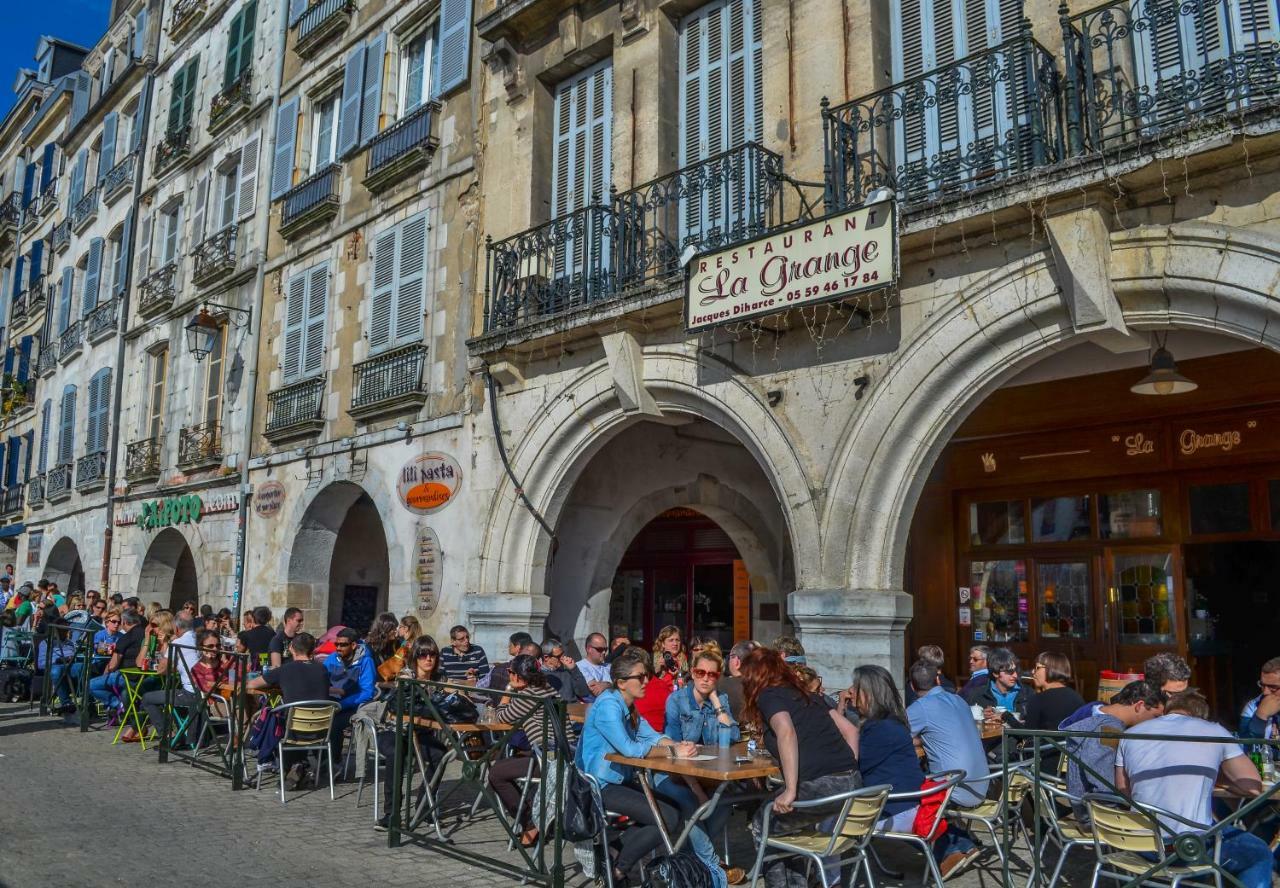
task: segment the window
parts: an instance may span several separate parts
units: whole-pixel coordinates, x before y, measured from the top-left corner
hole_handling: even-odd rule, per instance
[[[425,297],[425,273],[427,221],[425,212],[376,235],[374,242],[372,260],[372,291],[368,320],[368,335],[370,350],[374,352],[422,339]]]
[[[1032,533],[1034,541],[1066,541],[1091,538],[1090,503],[1089,497],[1085,495],[1032,500]]]
[[[1099,495],[1099,534],[1105,539],[1118,539],[1156,537],[1162,536],[1162,515],[1161,494],[1160,490],[1134,490]]]
[[[223,394],[226,334],[227,327],[224,325],[219,327],[207,359],[207,365],[203,410],[203,422],[207,424],[220,424]]]
[[[254,36],[257,13],[257,0],[250,0],[231,21],[229,29],[223,88],[227,90],[243,74],[250,69],[252,62]]]
[[[86,444],[86,454],[92,454],[106,452],[110,425],[109,416],[111,368],[103,368],[93,375],[89,384],[89,396]]]
[[[58,448],[58,464],[68,464],[72,462],[74,454],[74,432],[76,401],[76,387],[68,384],[63,391],[60,407],[60,424]]]
[[[336,91],[313,105],[312,117],[311,166],[312,175],[337,160],[338,117],[340,101],[340,93]]]
[[[109,241],[109,259],[111,266],[111,278],[110,291],[113,297],[121,294],[125,287],[125,277],[127,269],[127,251],[124,247],[124,234],[123,225],[110,234]]]
[[[1204,485],[1192,485],[1189,490],[1190,528],[1192,534],[1238,533],[1252,530],[1250,486],[1247,482],[1239,483]]]
[[[171,135],[185,129],[191,124],[195,110],[196,92],[198,81],[199,60],[198,55],[177,72],[171,83],[170,100],[167,131]]]
[[[104,179],[114,166],[116,157],[116,149],[119,133],[119,115],[115,112],[111,112],[104,117],[103,130],[100,142],[98,165],[98,181]]]
[[[325,318],[328,294],[329,272],[327,264],[320,264],[290,276],[287,283],[286,319],[282,368],[285,383],[290,383],[322,371],[325,348]]]
[[[1041,562],[1037,564],[1037,583],[1040,601],[1039,618],[1041,639],[1056,638],[1088,639],[1091,634],[1091,607],[1092,597],[1090,564],[1085,561],[1068,562]]]
[[[63,269],[59,295],[59,310],[58,314],[59,320],[58,333],[64,332],[72,322],[72,301],[75,270],[72,266]]]
[[[430,28],[405,42],[401,50],[398,101],[401,116],[407,116],[431,98],[431,79],[435,41],[435,28]]]
[[[82,313],[88,315],[98,304],[104,245],[104,238],[93,238],[90,242],[90,249],[84,262],[84,269],[82,303]]]
[[[53,403],[52,399],[46,399],[41,409],[40,442],[38,460],[38,474],[43,475],[47,470],[49,446],[49,442],[52,431],[52,419]]]
[[[238,151],[217,173],[217,190],[215,195],[214,216],[218,231],[234,223],[237,218],[237,201],[240,166]]]
[[[180,206],[174,206],[161,211],[160,228],[161,237],[159,263],[161,267],[177,260],[180,231]]]
[[[970,504],[970,516],[969,525],[971,545],[979,545],[1021,544],[1026,542],[1025,525],[1025,506],[1022,500],[1005,501],[979,502]]]
[[[163,417],[165,401],[165,391],[168,351],[167,347],[163,347],[151,353],[147,427],[147,438],[159,442],[163,433]]]
[[[983,632],[986,641],[1000,643],[1029,641],[1027,578],[1026,562],[1021,560],[1002,560],[998,561],[976,561],[971,563],[969,581],[973,604],[974,630]]]

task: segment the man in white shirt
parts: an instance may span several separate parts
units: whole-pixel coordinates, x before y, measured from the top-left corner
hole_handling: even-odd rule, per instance
[[[611,686],[610,668],[603,660],[608,651],[607,641],[601,633],[591,633],[584,642],[584,658],[576,662],[576,666],[585,680],[593,696],[597,696]]]
[[[1261,793],[1261,781],[1256,768],[1237,743],[1142,740],[1143,735],[1232,738],[1232,734],[1209,719],[1209,704],[1199,692],[1189,691],[1173,696],[1166,705],[1164,715],[1129,728],[1120,743],[1116,758],[1116,786],[1140,805],[1154,808],[1166,845],[1181,833],[1202,832],[1213,826],[1212,791],[1219,778],[1242,797]],[[1248,888],[1271,888],[1272,853],[1264,841],[1237,828],[1228,828],[1221,833],[1221,866]]]
[[[192,681],[191,671],[200,659],[192,617],[181,615],[174,617],[175,630],[178,634],[170,643],[165,671],[175,671],[179,678],[182,687],[175,690],[173,701],[175,708],[193,709],[197,704],[197,692]],[[154,690],[141,695],[141,703],[149,718],[152,727],[159,733],[163,725],[163,707],[166,697],[165,690]],[[188,728],[188,735],[194,735],[193,729],[195,720],[191,718]]]

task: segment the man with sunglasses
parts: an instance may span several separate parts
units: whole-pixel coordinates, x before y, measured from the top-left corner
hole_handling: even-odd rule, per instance
[[[969,693],[965,698],[967,703],[983,707],[986,718],[994,718],[1000,709],[1021,721],[1025,714],[1026,705],[1030,695],[1020,681],[1019,665],[1016,655],[1006,648],[998,648],[990,653],[988,660],[990,671],[990,680],[984,685]]]
[[[1260,678],[1257,684],[1262,692],[1246,704],[1242,712],[1238,734],[1242,738],[1255,738],[1272,739],[1280,737],[1280,657],[1274,657],[1263,663]]]
[[[605,657],[609,651],[607,641],[602,633],[591,633],[584,642],[584,657],[575,664],[585,680],[592,696],[598,696],[611,686],[609,666],[605,662]]]
[[[976,693],[979,689],[987,684],[989,680],[988,657],[991,649],[984,645],[975,645],[970,648],[968,659],[968,665],[970,672],[970,677],[960,690],[960,696],[967,698],[972,693]]]
[[[325,659],[324,665],[330,676],[330,696],[338,700],[339,710],[335,715],[330,737],[333,762],[341,761],[343,734],[359,706],[373,699],[377,692],[377,674],[373,658],[356,630],[344,627],[338,634],[334,642],[335,651]]]

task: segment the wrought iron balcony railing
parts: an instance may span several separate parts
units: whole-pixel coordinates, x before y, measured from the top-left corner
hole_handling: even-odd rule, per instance
[[[222,460],[222,446],[219,423],[212,422],[204,424],[182,428],[179,435],[178,464],[180,468],[189,469],[217,463]]]
[[[439,142],[433,130],[441,107],[435,102],[428,102],[423,105],[376,136],[369,143],[365,183],[371,190],[378,191],[404,178],[409,173],[426,167]]]
[[[157,479],[161,472],[161,455],[162,441],[158,438],[148,438],[129,443],[126,448],[125,471],[126,480],[133,482]]]
[[[99,190],[96,186],[89,189],[76,203],[71,212],[72,229],[78,232],[82,230],[96,217],[99,200]]]
[[[114,297],[99,305],[86,317],[87,335],[90,341],[95,343],[104,340],[115,333],[118,319],[120,301],[119,297]]]
[[[37,194],[32,196],[31,200],[24,209],[21,226],[22,232],[28,232],[32,230],[41,219],[41,203],[40,196]]]
[[[0,499],[0,517],[11,517],[22,513],[24,505],[24,489],[20,484],[4,490],[3,495]]]
[[[107,454],[103,451],[87,454],[76,461],[75,485],[77,490],[82,491],[101,487],[105,484],[107,464]]]
[[[170,262],[150,274],[141,281],[138,310],[140,315],[146,317],[167,310],[173,306],[177,293],[177,262]]]
[[[156,146],[154,158],[154,170],[156,174],[160,174],[178,161],[188,156],[190,147],[191,126],[187,125],[167,132],[159,141]]]
[[[133,182],[136,154],[132,151],[119,161],[105,176],[101,186],[104,199],[109,203],[129,188]]]
[[[296,31],[295,52],[306,57],[327,40],[345,30],[355,9],[355,0],[320,0],[311,5],[301,16],[295,24]]]
[[[1030,171],[1063,158],[1059,78],[1052,54],[1033,40],[1026,29],[1019,36],[990,49],[839,106],[823,108],[828,179],[826,200],[829,211],[857,204],[874,189],[889,188],[907,205],[943,200],[962,191]]]
[[[354,368],[353,392],[350,413],[354,416],[361,417],[385,413],[397,409],[421,406],[427,395],[424,370],[426,361],[427,347],[421,344],[414,344],[390,351],[356,364]]]
[[[0,205],[0,228],[7,226],[17,227],[22,216],[21,195],[15,192],[10,194]]]
[[[42,275],[36,279],[40,286],[29,289],[27,296],[27,305],[29,314],[33,316],[37,311],[41,310],[48,304],[47,299],[47,295],[52,288],[53,290],[53,285],[47,282],[47,276]]]
[[[63,219],[59,224],[54,227],[50,235],[50,242],[52,250],[57,254],[64,250],[69,246],[71,235],[71,223],[69,219]]]
[[[28,291],[25,290],[18,293],[13,299],[11,313],[12,320],[16,322],[25,319],[28,313]]]
[[[268,393],[268,406],[265,433],[270,440],[281,440],[318,431],[324,426],[322,408],[327,379],[322,376],[292,384]]]
[[[238,225],[232,224],[203,241],[192,252],[193,263],[192,280],[198,286],[207,286],[223,279],[235,271],[237,260],[237,239]]]
[[[252,80],[253,70],[250,65],[224,89],[212,98],[210,109],[209,122],[209,132],[214,133],[237,118],[238,113],[249,108],[252,100]]]
[[[325,167],[284,194],[282,198],[281,234],[289,239],[304,230],[332,219],[338,212],[342,165],[334,163]]]
[[[14,413],[21,413],[34,407],[36,399],[36,379],[30,378],[20,382],[15,382],[13,391],[8,393],[8,407]]]
[[[177,40],[202,17],[207,7],[207,0],[175,0],[170,17],[168,33],[171,40]]]
[[[81,321],[75,320],[59,335],[59,347],[58,351],[60,359],[64,364],[82,350],[84,329]]]
[[[71,462],[57,464],[50,468],[45,479],[45,496],[48,501],[53,502],[69,497],[71,493],[73,472],[73,466]]]
[[[59,180],[55,175],[40,192],[40,201],[42,214],[47,215],[55,209],[57,205],[58,187]]]
[[[45,498],[45,475],[35,475],[27,482],[27,494],[26,501],[32,509],[37,509],[43,506]]]
[[[56,368],[58,363],[57,340],[53,340],[42,344],[37,363],[37,371],[39,375],[43,376],[53,372]]]
[[[700,251],[759,236],[784,225],[783,188],[786,183],[781,157],[752,142],[612,196],[604,203],[594,203],[500,242],[487,244],[485,332],[510,329],[577,309],[646,285],[674,281],[681,273],[680,255],[691,245]]]

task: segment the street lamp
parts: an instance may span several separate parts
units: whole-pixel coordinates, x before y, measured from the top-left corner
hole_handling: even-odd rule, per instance
[[[220,319],[209,312],[210,307],[222,312],[235,312],[243,318],[236,324],[239,328],[251,320],[251,310],[217,304],[205,303],[197,314],[185,325],[188,349],[197,362],[201,361],[214,350],[222,325]]]
[[[1148,374],[1129,389],[1134,393],[1142,395],[1155,395],[1160,396],[1185,393],[1198,389],[1198,384],[1180,374],[1173,356],[1166,348],[1167,336],[1163,342],[1157,341],[1157,348],[1151,355]]]

